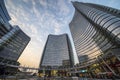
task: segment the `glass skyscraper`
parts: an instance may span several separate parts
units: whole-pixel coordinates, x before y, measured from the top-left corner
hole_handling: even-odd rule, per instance
[[[52,34],[48,35],[48,37],[44,48],[41,60],[39,67],[40,67],[40,68],[39,72],[38,70],[39,76],[49,76],[47,77],[53,76],[51,77],[58,76],[67,76],[69,75],[68,70],[62,70],[62,68],[69,68],[73,66],[74,64],[74,60],[72,48],[69,38],[67,34],[55,35],[50,35]]]
[[[27,45],[30,40],[30,36],[29,38],[17,25],[12,26],[9,22],[10,18],[11,19],[6,9],[4,2],[4,0],[0,0],[0,63],[6,63],[8,64],[19,65],[19,63],[17,61],[23,51]],[[2,71],[3,73],[5,68],[6,71],[6,73],[8,68],[7,66],[6,70],[4,65],[3,66],[0,64],[0,74],[2,74]],[[10,72],[12,72],[11,70]]]
[[[69,23],[71,33],[73,38],[74,43],[77,55],[78,55],[79,60],[80,64],[87,64],[88,66],[88,63],[99,63],[99,64],[90,65],[89,66],[90,68],[88,69],[92,70],[92,67],[94,67],[94,70],[90,72],[96,72],[93,74],[96,74],[100,72],[105,72],[109,71],[115,74],[116,72],[116,74],[120,73],[120,67],[119,69],[120,59],[120,10],[119,10],[105,6],[90,3],[74,2],[73,1],[73,5],[75,9],[75,11],[74,16],[70,24]],[[93,66],[97,65],[96,67]],[[81,57],[83,56],[84,58]],[[99,65],[99,69],[98,66],[98,65]]]
[[[73,57],[73,53],[69,38],[67,34],[63,34],[61,35],[49,35],[45,46],[43,52],[42,59],[41,60],[40,67],[43,66],[48,66],[55,67],[53,66],[59,67],[60,66],[64,66],[64,63],[67,62],[69,66],[72,66],[74,63]]]

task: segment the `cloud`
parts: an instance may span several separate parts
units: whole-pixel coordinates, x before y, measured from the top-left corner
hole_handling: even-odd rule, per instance
[[[33,11],[36,16],[36,17],[40,17],[40,13],[35,7],[34,5],[33,7]]]
[[[45,0],[39,0],[39,2],[42,6],[46,7],[47,5],[47,1]]]
[[[34,7],[36,5],[35,0],[31,0],[31,1]]]
[[[23,0],[23,2],[28,3],[30,1],[28,0]]]
[[[64,0],[58,0],[58,3],[57,3],[61,14],[66,16],[70,11],[68,10],[70,10],[68,6],[66,4]]]
[[[56,34],[60,32],[60,25],[57,23],[55,23],[55,29],[54,27],[55,31],[55,35]]]
[[[29,27],[32,33],[33,35],[34,33],[34,35],[38,33],[38,32],[37,28],[32,25],[29,26]]]

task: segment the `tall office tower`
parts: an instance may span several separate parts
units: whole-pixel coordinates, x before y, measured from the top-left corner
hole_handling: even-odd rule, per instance
[[[64,66],[65,62],[67,64],[65,65],[72,66],[74,64],[73,55],[71,44],[69,38],[67,34],[63,34],[61,35],[49,35],[45,46],[44,49],[40,65],[40,67],[44,66],[48,66],[55,67]]]
[[[17,61],[23,51],[27,45],[30,40],[30,39],[18,26],[14,26],[12,27],[9,22],[10,18],[11,19],[6,9],[4,2],[4,0],[0,0],[0,63],[9,63],[7,64],[19,65],[19,63]],[[3,66],[0,64],[0,74],[3,74],[1,73],[5,71],[3,70],[6,70],[5,72],[7,72],[7,70],[8,68],[5,69],[5,67],[3,64]]]
[[[69,24],[73,39],[75,47],[79,60],[80,63],[85,62],[92,62],[96,61],[100,59],[100,60],[104,60],[103,62],[103,64],[105,60],[108,65],[107,65],[103,66],[106,67],[107,66],[109,69],[110,71],[110,68],[118,68],[120,61],[119,62],[120,58],[120,10],[119,10],[112,8],[100,5],[88,3],[77,2],[73,2],[73,7],[74,5],[75,11],[74,16],[70,24]],[[81,59],[82,55],[84,58]],[[107,72],[107,69],[106,70]],[[116,71],[117,73],[117,70]]]

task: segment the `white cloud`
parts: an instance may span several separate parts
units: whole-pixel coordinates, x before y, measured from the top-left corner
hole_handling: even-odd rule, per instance
[[[64,0],[58,0],[58,3],[57,3],[59,7],[60,13],[66,16],[70,11],[68,10],[70,10],[68,6],[66,4]]]
[[[28,0],[23,0],[23,2],[28,3],[30,1]]]
[[[54,28],[55,34],[59,34],[60,32],[60,27],[61,27],[59,23],[56,21],[54,24]]]
[[[39,0],[39,2],[42,6],[46,7],[47,5],[47,4],[46,0]]]
[[[38,31],[36,27],[32,25],[29,26],[29,27],[32,33],[33,35],[34,33],[34,35],[38,33]]]
[[[35,0],[31,0],[34,7],[36,5]]]
[[[35,7],[34,5],[33,7],[33,11],[37,17],[40,17],[40,13]]]

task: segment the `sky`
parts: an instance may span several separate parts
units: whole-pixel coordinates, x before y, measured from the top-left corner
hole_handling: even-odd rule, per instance
[[[9,14],[12,20],[9,22],[13,25],[18,25],[27,35],[31,37],[31,40],[20,57],[18,61],[20,62],[22,66],[36,67],[37,68],[41,59],[41,57],[47,38],[49,34],[53,34],[60,35],[58,34],[68,33],[72,43],[72,45],[74,48],[73,44],[72,37],[71,39],[71,34],[69,28],[69,24],[73,17],[74,13],[74,8],[72,5],[71,1],[87,2],[92,3],[99,4],[115,8],[120,9],[120,0],[5,0],[5,4]],[[75,58],[77,64],[77,59],[75,56]],[[75,49],[74,49],[74,53],[75,53]]]

